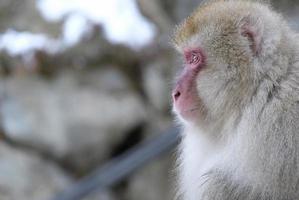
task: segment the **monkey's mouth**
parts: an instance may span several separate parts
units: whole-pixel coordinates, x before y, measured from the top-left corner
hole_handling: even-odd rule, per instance
[[[200,110],[200,106],[196,105],[197,106],[192,106],[191,108],[187,108],[184,106],[180,106],[174,105],[174,112],[185,120],[189,121],[193,121],[198,118],[198,117]]]
[[[196,111],[200,109],[199,107],[195,107],[184,111],[185,112],[192,112]]]

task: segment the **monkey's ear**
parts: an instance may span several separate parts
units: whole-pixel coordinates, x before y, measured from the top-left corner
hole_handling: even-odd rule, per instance
[[[250,46],[250,48],[254,56],[256,56],[260,53],[261,49],[262,32],[262,28],[258,22],[258,20],[255,20],[248,16],[248,17],[243,18],[241,22],[240,29],[241,35],[246,38],[249,42]]]

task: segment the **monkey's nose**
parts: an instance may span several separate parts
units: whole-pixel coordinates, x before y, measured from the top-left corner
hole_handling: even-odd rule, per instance
[[[178,90],[174,90],[173,95],[172,93],[173,99],[173,101],[177,101],[181,95],[181,92]]]

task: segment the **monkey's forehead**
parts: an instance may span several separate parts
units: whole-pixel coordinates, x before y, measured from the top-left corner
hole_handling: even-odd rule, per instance
[[[214,23],[219,25],[219,29],[223,24],[230,25],[236,24],[240,21],[242,16],[248,15],[259,3],[245,0],[229,0],[231,1],[223,0],[214,0],[208,2],[201,5],[188,17],[180,24],[175,28],[174,34],[172,40],[174,46],[178,49],[182,48],[187,44],[188,40],[203,30],[210,24]]]

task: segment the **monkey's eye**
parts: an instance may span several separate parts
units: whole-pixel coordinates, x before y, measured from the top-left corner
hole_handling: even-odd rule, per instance
[[[202,62],[202,55],[200,50],[198,49],[194,49],[192,50],[188,50],[184,52],[184,53],[186,64],[193,65],[200,65]]]

